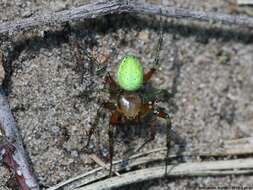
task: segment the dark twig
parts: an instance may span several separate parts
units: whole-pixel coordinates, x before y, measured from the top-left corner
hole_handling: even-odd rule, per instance
[[[179,8],[172,6],[168,7],[146,3],[142,4],[136,2],[120,1],[113,0],[115,1],[111,1],[97,2],[66,10],[54,13],[41,15],[23,19],[22,20],[12,21],[0,24],[0,34],[8,32],[10,33],[21,30],[45,25],[49,24],[51,25],[64,23],[70,21],[74,21],[82,19],[93,18],[109,14],[120,13],[124,12],[133,13],[137,13],[151,15],[159,15],[161,9],[162,16],[168,17],[185,18],[189,18],[202,21],[211,21],[222,22],[228,24],[240,25],[247,27],[253,27],[253,18],[248,16],[233,15],[221,13],[214,12],[210,12],[196,11],[187,9]]]
[[[21,190],[38,190],[39,188],[38,184],[35,179],[30,169],[26,159],[25,152],[23,147],[21,138],[16,127],[16,125],[9,106],[7,98],[4,93],[0,85],[0,157],[5,165],[14,175],[18,184],[18,185]]]

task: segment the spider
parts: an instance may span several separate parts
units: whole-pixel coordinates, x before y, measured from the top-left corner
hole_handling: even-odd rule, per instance
[[[156,51],[156,55],[154,60],[153,67],[149,71],[145,73],[142,65],[137,57],[129,54],[123,57],[119,65],[115,76],[116,80],[112,77],[110,73],[107,73],[104,79],[105,86],[109,92],[110,96],[110,101],[103,101],[100,108],[109,110],[111,114],[109,121],[108,133],[109,143],[109,158],[110,164],[109,177],[112,173],[112,164],[114,153],[114,128],[126,123],[139,123],[149,117],[158,117],[166,120],[166,138],[167,136],[166,144],[167,148],[165,174],[167,174],[168,157],[170,145],[170,131],[172,126],[170,115],[163,111],[164,109],[157,106],[157,102],[162,95],[167,95],[172,96],[165,90],[147,90],[146,86],[153,75],[157,71],[157,67],[159,63],[159,52],[161,48],[162,40],[162,33],[160,30],[160,35]],[[155,127],[154,122],[150,122],[150,136],[145,141],[137,150],[139,150],[155,138]],[[96,118],[88,133],[87,148],[89,144],[92,136],[97,126],[99,117],[100,110],[98,110]]]

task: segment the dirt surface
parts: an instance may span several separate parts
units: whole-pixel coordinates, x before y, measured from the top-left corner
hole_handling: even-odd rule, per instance
[[[44,27],[43,31],[39,29],[18,33],[11,37],[12,43],[3,40],[1,45],[9,59],[7,70],[8,77],[5,83],[5,87],[9,94],[9,101],[33,168],[40,184],[44,189],[69,178],[98,167],[88,156],[85,146],[87,142],[86,132],[91,126],[99,106],[97,99],[107,98],[107,95],[100,90],[103,86],[103,77],[90,75],[89,70],[90,65],[95,64],[84,55],[87,50],[103,65],[107,65],[107,70],[113,75],[121,58],[128,53],[134,54],[139,57],[145,68],[150,68],[154,59],[156,46],[159,36],[159,19],[137,15],[121,14],[123,15],[110,15],[102,18],[73,23],[67,26]],[[175,97],[171,100],[174,106],[168,101],[159,104],[173,115],[173,132],[175,136],[172,145],[173,151],[183,146],[184,151],[191,153],[206,150],[210,151],[218,149],[225,140],[251,136],[253,131],[253,63],[253,31],[241,28],[195,22],[187,20],[168,20],[163,22],[164,30],[164,42],[161,54],[161,69],[153,78],[151,82],[154,87],[166,89],[171,92],[175,86]],[[200,187],[215,186],[253,186],[253,176],[242,176],[186,178],[159,180],[131,186],[125,189],[196,189]],[[84,4],[89,1],[27,1],[17,0],[5,1],[1,0],[0,5],[0,22],[15,20],[33,15],[45,14],[49,11],[57,11]],[[187,0],[169,1],[162,1],[167,6],[174,4],[186,8],[242,14],[250,13],[250,8],[238,8],[227,1],[209,0],[203,1],[199,0],[193,1]],[[134,149],[144,142],[149,130],[146,125],[141,136],[123,133],[119,133],[116,138],[115,153],[115,159],[123,158],[127,150]],[[104,157],[108,157],[108,144],[107,129],[110,115],[107,111],[100,120],[95,137],[91,139],[90,148],[99,155]],[[159,125],[156,139],[147,145],[142,151],[164,146],[166,141],[163,125]],[[9,190],[11,174],[4,168],[0,166],[0,188]],[[77,42],[82,47],[77,49]],[[150,3],[160,3],[155,0]]]

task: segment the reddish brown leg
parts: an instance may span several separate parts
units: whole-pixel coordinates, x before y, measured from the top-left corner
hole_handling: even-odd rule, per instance
[[[120,118],[120,113],[116,111],[114,111],[111,116],[109,126],[108,132],[109,144],[109,153],[110,165],[109,176],[113,175],[112,174],[112,165],[114,153],[114,135],[113,137],[114,131],[114,126],[120,123],[121,117]]]
[[[151,68],[148,72],[144,74],[144,80],[146,83],[149,79],[150,81],[151,76],[152,77],[156,70],[155,68]]]

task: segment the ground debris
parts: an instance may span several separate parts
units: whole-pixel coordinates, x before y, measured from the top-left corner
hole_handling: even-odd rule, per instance
[[[3,65],[3,53],[1,51],[0,49],[0,84],[1,86],[5,76],[5,71]]]
[[[240,5],[253,5],[253,0],[237,0],[237,4]]]

